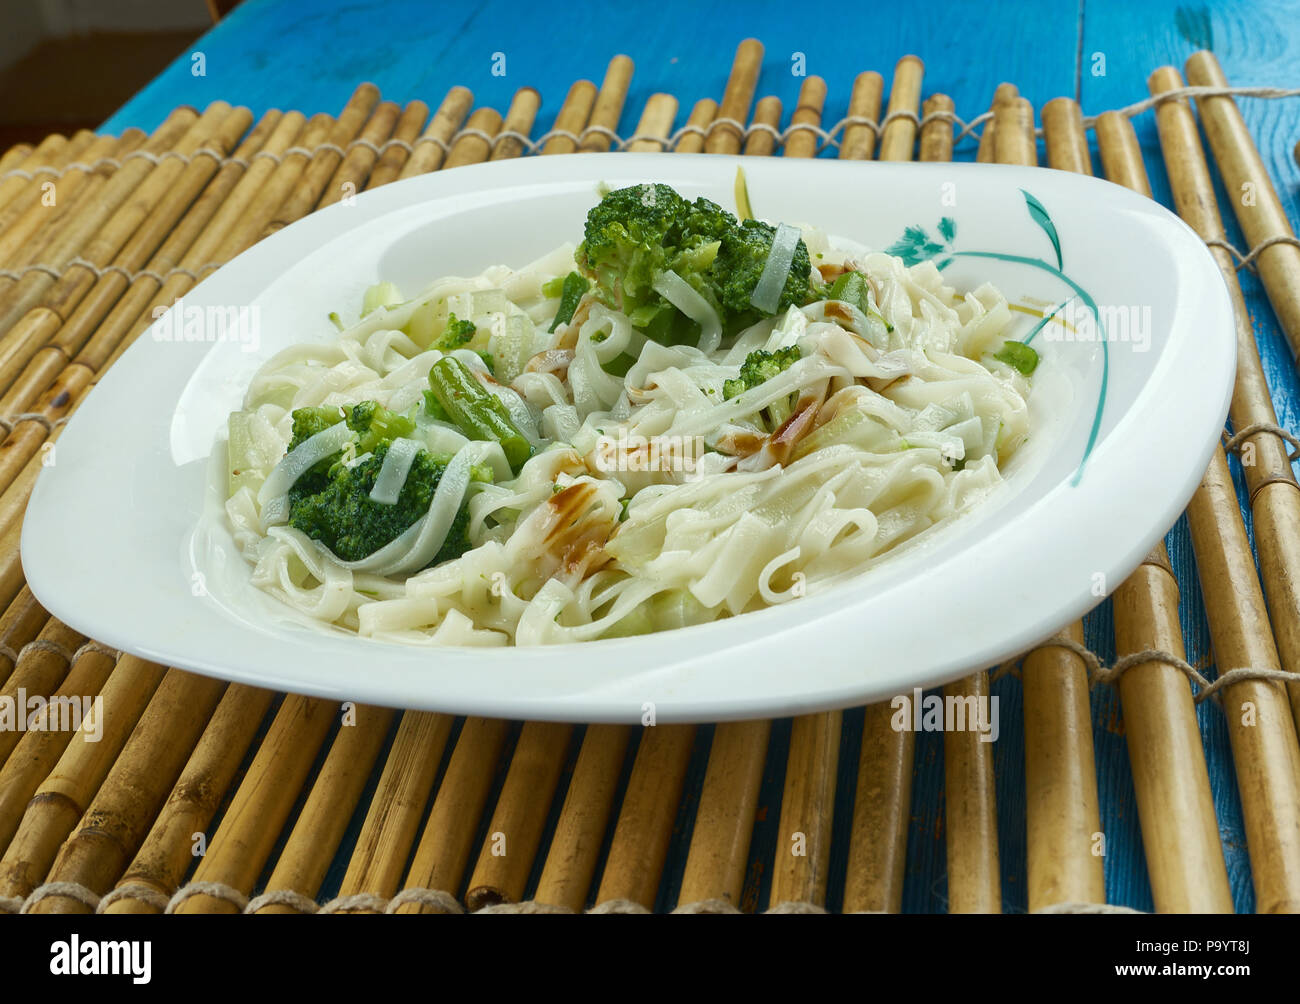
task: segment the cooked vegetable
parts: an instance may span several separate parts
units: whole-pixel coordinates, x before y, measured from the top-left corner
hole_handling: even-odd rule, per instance
[[[559,325],[569,323],[572,319],[582,297],[590,287],[589,281],[578,272],[571,272],[564,278],[560,294],[560,303],[555,317],[549,329],[553,333]]]
[[[335,465],[323,489],[315,493],[291,492],[289,524],[323,544],[343,561],[358,561],[370,555],[396,538],[425,514],[450,457],[432,455],[423,449],[417,453],[395,503],[387,504],[375,501],[370,497],[391,445],[386,441],[378,445],[370,457],[353,466]],[[470,548],[467,506],[462,506],[431,566],[455,558]],[[484,480],[484,470],[476,468],[471,477],[475,480]]]
[[[1039,361],[1038,353],[1030,346],[1018,341],[1008,341],[994,354],[994,358],[1011,366],[1024,375],[1029,375],[1033,373]]]
[[[517,471],[531,455],[531,447],[527,439],[514,423],[499,398],[486,389],[466,366],[455,357],[445,356],[431,367],[429,378],[433,399],[441,409],[441,415],[454,424],[470,439],[499,442],[512,470]]]
[[[730,400],[782,373],[801,358],[800,351],[796,345],[771,352],[759,349],[748,354],[741,367],[739,377],[724,382],[724,400]],[[791,394],[788,400],[777,401],[763,409],[764,414],[758,416],[761,423],[770,431],[776,428],[788,418],[797,400],[797,394]]]

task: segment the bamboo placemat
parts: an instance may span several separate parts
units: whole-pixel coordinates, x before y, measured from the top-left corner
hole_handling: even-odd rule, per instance
[[[1104,856],[1091,716],[1099,687],[1114,686],[1122,711],[1152,898],[1157,911],[1230,912],[1234,906],[1196,708],[1203,699],[1219,704],[1227,725],[1259,912],[1300,912],[1300,497],[1289,454],[1298,442],[1278,425],[1238,281],[1239,267],[1257,268],[1290,345],[1300,348],[1300,248],[1232,96],[1293,96],[1276,88],[1231,88],[1208,51],[1187,60],[1188,87],[1172,67],[1153,72],[1148,100],[1086,120],[1073,99],[1056,98],[1036,112],[1010,82],[997,89],[990,110],[963,122],[945,94],[923,95],[923,62],[913,55],[898,61],[889,88],[874,70],[857,76],[843,120],[825,123],[826,84],[808,76],[785,128],[780,100],[757,96],[762,45],[741,43],[722,100],[700,99],[680,121],[678,98],[654,93],[630,138],[616,133],[634,67],[615,56],[601,85],[574,83],[550,132],[531,138],[541,96],[523,87],[503,115],[454,86],[433,113],[419,100],[400,108],[363,83],[337,117],[270,111],[257,124],[242,107],[177,108],[153,134],[56,136],[0,155],[0,698],[102,696],[99,742],[78,731],[0,731],[0,911],[41,913],[346,912],[744,912],[899,911],[910,819],[937,809],[912,803],[917,735],[892,729],[889,703],[780,721],[643,728],[512,722],[359,706],[223,683],[116,653],[48,616],[25,586],[17,545],[27,498],[67,419],[100,375],[164,308],[227,259],[315,209],[404,177],[514,156],[621,150],[950,161],[955,144],[977,136],[979,161],[1038,165],[1041,143],[1049,167],[1091,174],[1090,129],[1107,179],[1152,194],[1130,118],[1153,108],[1177,210],[1212,248],[1235,305],[1240,356],[1226,449],[1217,452],[1186,515],[1219,672],[1212,682],[1186,660],[1178,582],[1163,543],[1110,598],[1117,662],[1103,666],[1078,622],[1018,661],[944,687],[947,696],[980,696],[1013,686],[1023,707],[1024,776],[1000,780],[1024,787],[1028,910],[1107,913]],[[943,735],[947,904],[953,913],[1002,910],[995,747],[968,731]],[[1231,201],[1249,249],[1228,245],[1190,99],[1228,190],[1252,184],[1255,202]],[[1257,550],[1251,549],[1229,465],[1229,450],[1239,453]]]

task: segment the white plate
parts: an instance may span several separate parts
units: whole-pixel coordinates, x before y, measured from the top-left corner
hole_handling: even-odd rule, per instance
[[[364,287],[385,278],[410,293],[441,274],[475,274],[492,263],[520,266],[566,240],[577,240],[599,182],[620,186],[654,179],[731,206],[736,157],[609,154],[537,158],[462,168],[396,183],[310,216],[257,245],[187,294],[185,308],[255,306],[259,311],[259,343],[162,341],[144,333],[80,407],[35,487],[21,539],[27,582],[48,610],[89,637],[158,662],[259,686],[383,705],[545,720],[638,722],[652,703],[657,721],[701,721],[783,715],[857,704],[949,680],[1015,655],[1085,613],[1121,582],[1178,517],[1203,473],[1224,422],[1233,378],[1236,345],[1228,297],[1213,260],[1191,230],[1157,204],[1104,181],[1046,170],[967,164],[898,164],[745,158],[751,203],[764,218],[814,224],[869,246],[932,256],[959,289],[991,280],[1016,304],[1048,309],[1069,300],[1057,317],[1083,322],[1089,297],[1111,320],[1106,339],[1070,340],[1055,320],[1034,336],[1043,359],[1031,402],[1038,425],[999,493],[979,508],[832,591],[740,617],[652,636],[534,649],[425,648],[364,640],[293,622],[279,602],[255,589],[221,519],[203,515],[210,454],[257,365],[286,344],[332,337],[331,309],[354,317]],[[1025,314],[1023,337],[1039,322]],[[1122,340],[1118,319],[1133,322]]]

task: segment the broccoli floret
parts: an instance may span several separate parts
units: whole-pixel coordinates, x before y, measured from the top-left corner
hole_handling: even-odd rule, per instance
[[[749,301],[767,260],[776,228],[750,220],[741,223],[729,212],[704,197],[689,203],[665,184],[635,186],[612,191],[588,214],[584,240],[574,256],[582,272],[596,282],[596,295],[604,304],[627,313],[634,327],[662,344],[694,343],[699,339],[700,327],[652,289],[656,276],[667,269],[677,273],[716,310],[728,336],[766,316]],[[778,310],[809,301],[811,265],[806,245],[799,241]]]
[[[336,465],[322,490],[314,493],[291,493],[289,524],[326,546],[343,561],[361,560],[389,543],[425,515],[449,459],[421,449],[417,454],[396,503],[391,505],[375,502],[369,497],[391,444],[386,441],[377,445],[372,456],[351,467]],[[469,516],[467,506],[462,506],[449,530],[443,546],[430,564],[436,564],[458,557],[472,546],[468,534]],[[471,476],[476,481],[491,480],[491,468],[474,467]]]
[[[767,316],[752,305],[751,298],[768,260],[776,228],[760,221],[750,219],[733,228],[723,237],[713,269],[719,276],[720,297],[727,314],[728,330],[738,330]],[[775,314],[782,313],[791,306],[802,306],[810,300],[812,293],[810,282],[811,262],[806,244],[801,239],[797,244]]]
[[[771,352],[760,349],[749,353],[742,364],[739,378],[724,381],[724,400],[729,400],[761,384],[783,372],[800,359],[801,355],[797,346],[790,346]],[[779,400],[766,407],[758,417],[762,425],[770,431],[779,427],[789,416],[793,410],[798,395],[792,393],[787,400]]]
[[[286,452],[291,452],[312,436],[344,420],[343,411],[337,407],[307,407],[295,410],[292,414],[292,436]],[[295,493],[320,491],[325,487],[330,469],[338,454],[321,460],[301,476],[291,490],[291,500]]]
[[[659,299],[652,286],[655,275],[666,267],[668,255],[664,244],[687,203],[668,185],[646,184],[611,191],[588,213],[582,242],[575,251],[575,259],[583,273],[595,280],[598,297],[608,305],[628,314]]]
[[[356,452],[360,455],[374,451],[380,443],[403,437],[409,437],[416,427],[413,418],[389,410],[372,401],[364,401],[345,409],[347,425],[361,436]]]
[[[444,332],[437,340],[432,347],[446,353],[463,347],[472,340],[478,328],[472,321],[464,320],[458,320],[455,314],[449,314],[447,327]]]

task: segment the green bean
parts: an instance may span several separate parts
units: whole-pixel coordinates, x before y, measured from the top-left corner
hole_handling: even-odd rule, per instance
[[[451,356],[443,356],[430,369],[429,380],[432,393],[451,421],[471,440],[499,442],[512,469],[516,472],[531,455],[531,447],[527,439],[512,421],[503,403],[480,383],[471,371],[459,360]]]

